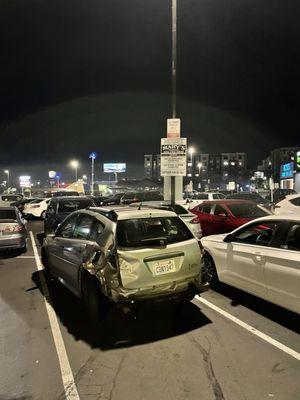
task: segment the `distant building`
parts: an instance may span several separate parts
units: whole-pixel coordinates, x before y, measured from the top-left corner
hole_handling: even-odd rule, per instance
[[[159,154],[153,155],[149,154],[145,154],[147,155],[144,155],[144,172],[145,178],[152,180],[157,181],[161,180],[160,172],[161,158]]]
[[[258,167],[258,171],[262,171],[267,178],[272,178],[274,182],[276,187],[287,189],[300,189],[300,184],[299,163],[297,163],[297,153],[300,154],[300,146],[293,147],[283,147],[272,150],[270,156],[265,159]]]

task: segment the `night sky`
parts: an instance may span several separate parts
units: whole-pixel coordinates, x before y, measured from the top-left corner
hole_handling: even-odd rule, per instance
[[[0,159],[2,164],[62,162],[72,157],[87,159],[89,150],[97,150],[102,161],[142,162],[143,153],[159,152],[159,138],[165,136],[166,119],[171,113],[171,0],[0,0],[0,46],[1,52],[0,81]],[[178,116],[182,118],[182,133],[200,152],[246,151],[253,166],[274,147],[299,144],[300,34],[300,11],[298,1],[254,0],[178,0]]]

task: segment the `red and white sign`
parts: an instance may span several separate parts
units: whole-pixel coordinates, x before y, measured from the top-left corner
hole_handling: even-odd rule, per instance
[[[178,118],[174,118],[170,119],[167,119],[167,138],[180,138],[180,119]]]

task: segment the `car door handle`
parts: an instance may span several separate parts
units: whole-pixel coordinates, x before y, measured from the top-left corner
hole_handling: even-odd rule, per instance
[[[260,253],[255,253],[254,256],[257,262],[261,263],[265,262],[265,256]]]

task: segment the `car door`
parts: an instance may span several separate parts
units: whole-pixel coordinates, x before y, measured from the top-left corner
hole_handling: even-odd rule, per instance
[[[270,245],[272,242],[273,238],[280,226],[279,221],[264,221],[254,223],[242,228],[234,234],[228,247],[227,257],[226,282],[231,284],[248,292],[267,299],[267,290],[265,278],[265,271],[266,257],[270,250]]]
[[[212,209],[212,205],[210,204],[203,204],[198,206],[192,211],[196,210],[195,211],[195,213],[198,217],[202,228],[202,232],[203,236],[207,236],[208,235],[213,234],[213,227],[211,211]]]
[[[219,234],[229,232],[231,228],[228,228],[228,223],[229,217],[228,213],[225,208],[218,204],[216,204],[213,208],[212,212],[213,216],[212,217],[212,221],[214,225],[213,229],[215,234]]]
[[[278,248],[270,248],[266,256],[266,261],[265,272],[268,297],[269,300],[290,310],[300,313],[300,222],[291,222],[286,224],[286,229],[283,235],[278,239]]]
[[[53,239],[50,239],[48,245],[48,253],[50,269],[52,274],[58,277],[61,277],[64,263],[63,254],[64,250],[64,246],[65,246],[71,243],[73,239],[73,234],[78,216],[78,214],[73,214],[67,218],[59,227]]]
[[[60,272],[60,276],[64,281],[63,283],[72,291],[77,294],[79,289],[78,284],[78,272],[79,268],[83,263],[85,261],[87,252],[89,251],[88,247],[92,245],[90,238],[93,224],[95,220],[93,217],[87,214],[79,213],[76,221],[73,233],[72,238],[64,239],[62,242],[62,259]]]

